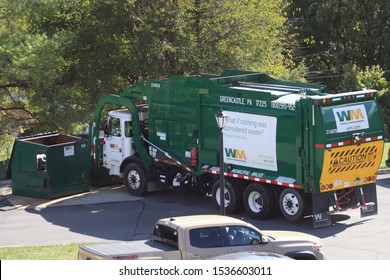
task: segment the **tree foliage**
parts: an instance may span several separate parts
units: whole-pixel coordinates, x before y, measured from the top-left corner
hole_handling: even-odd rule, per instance
[[[0,92],[0,111],[3,134],[8,134],[20,125],[34,132],[57,130],[64,132],[73,132],[88,120],[98,98],[103,94],[117,92],[138,81],[153,78],[162,78],[177,74],[218,73],[225,69],[231,68],[264,71],[274,75],[285,75],[293,65],[287,51],[288,36],[284,24],[286,19],[283,13],[283,0],[192,0],[76,0],[72,1],[54,0],[0,0]]]
[[[386,70],[390,69],[390,2],[386,0],[329,0],[325,1],[317,0],[289,0],[290,5],[287,10],[289,17],[289,31],[297,35],[300,43],[295,52],[295,59],[304,60],[309,69],[310,74],[308,78],[315,81],[320,81],[327,84],[329,89],[335,91],[339,90],[347,69],[344,65],[355,65],[361,68],[377,65]]]
[[[376,89],[379,95],[378,100],[379,105],[381,109],[385,124],[385,134],[386,138],[390,137],[389,131],[390,125],[390,84],[385,78],[385,73],[378,65],[370,67],[366,66],[363,70],[355,65],[351,65],[353,66],[348,66],[349,70],[347,71],[342,83],[342,88],[344,91],[348,91],[360,89],[364,88],[371,89]]]
[[[334,92],[357,90],[366,87],[377,89],[381,94],[378,100],[383,112],[386,126],[390,128],[390,113],[389,109],[390,95],[388,84],[390,76],[390,1],[386,0],[290,0],[287,10],[288,16],[288,27],[291,33],[295,34],[299,43],[294,50],[294,59],[298,62],[302,62],[306,65],[308,74],[306,78],[310,81],[326,84],[329,91]]]

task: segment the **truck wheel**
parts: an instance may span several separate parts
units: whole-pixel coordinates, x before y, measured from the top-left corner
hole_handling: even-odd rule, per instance
[[[275,207],[276,203],[274,193],[270,188],[264,185],[257,183],[250,183],[246,188],[244,194],[244,207],[246,211],[251,217],[259,219],[266,219],[271,217],[275,211]]]
[[[127,190],[131,195],[140,196],[144,195],[146,192],[146,178],[144,170],[138,165],[137,164],[132,162],[128,164],[124,170],[124,174],[123,181],[124,179],[124,184]]]
[[[242,200],[241,198],[242,196],[240,189],[240,186],[233,180],[225,179],[225,210],[227,214],[231,214],[236,212],[240,209]],[[219,180],[214,183],[212,190],[212,195],[213,201],[215,205],[219,210],[220,208],[220,180]]]
[[[285,218],[290,221],[296,221],[301,218],[303,214],[306,207],[306,198],[303,193],[295,189],[286,188],[281,192],[279,203],[280,209]]]

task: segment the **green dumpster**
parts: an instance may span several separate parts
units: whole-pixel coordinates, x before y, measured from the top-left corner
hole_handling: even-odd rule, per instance
[[[89,144],[88,140],[73,136],[58,134],[51,134],[47,135],[41,135],[20,139],[16,139],[12,161],[12,191],[14,195],[28,196],[49,199],[55,198],[78,193],[85,192],[90,190],[90,175]]]

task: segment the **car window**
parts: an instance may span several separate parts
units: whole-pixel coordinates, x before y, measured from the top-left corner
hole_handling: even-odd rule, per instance
[[[153,233],[154,238],[153,239],[160,242],[170,245],[175,248],[178,248],[178,238],[177,231],[167,226],[161,225],[156,225],[156,226]]]
[[[205,228],[198,228],[190,230],[189,235],[190,233],[190,242],[191,246],[201,248],[209,248],[222,247],[222,238],[221,233],[219,227],[207,227]]]
[[[230,246],[243,246],[248,245],[259,244],[261,240],[261,236],[258,232],[253,230],[253,229],[243,226],[226,226],[225,229],[228,237],[228,241]]]

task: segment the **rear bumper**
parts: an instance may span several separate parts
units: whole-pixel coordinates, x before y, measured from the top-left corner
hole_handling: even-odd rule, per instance
[[[319,193],[313,194],[313,227],[317,228],[331,225],[331,214],[343,212],[355,209],[360,209],[361,213],[361,217],[376,215],[378,212],[378,207],[376,189],[376,184],[374,183],[362,186],[346,189],[346,194],[357,197],[357,202],[350,205],[343,205],[343,196],[337,197],[336,192],[323,193]],[[332,199],[332,193],[335,196]]]

